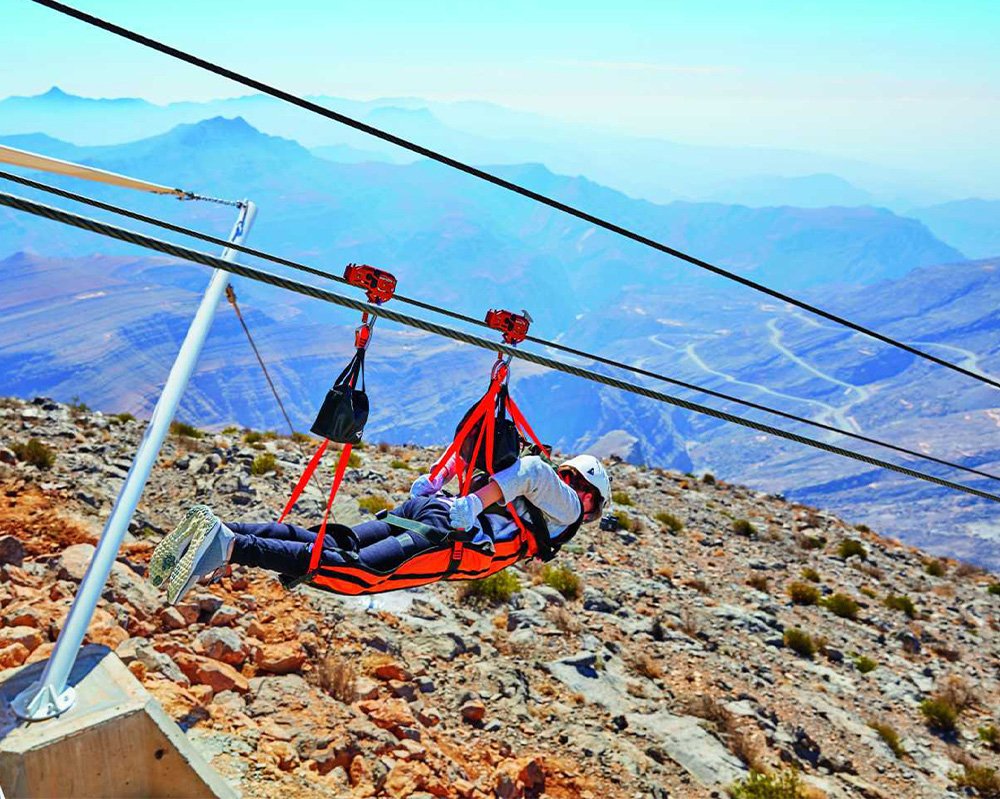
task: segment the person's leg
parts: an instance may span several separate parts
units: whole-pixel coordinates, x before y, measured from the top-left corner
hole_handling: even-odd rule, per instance
[[[295,525],[276,523],[232,523],[227,525],[236,535],[231,562],[270,570],[291,575],[302,575],[307,569],[317,534]],[[331,524],[327,528],[323,543],[324,553],[343,550],[348,551],[357,549],[357,544],[347,527]]]

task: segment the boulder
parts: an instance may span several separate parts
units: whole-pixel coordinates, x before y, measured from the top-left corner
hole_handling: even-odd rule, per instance
[[[194,645],[195,651],[210,658],[235,666],[240,666],[247,659],[247,647],[245,643],[237,632],[228,628],[217,628],[213,627],[202,631],[195,640]]]
[[[10,564],[17,567],[22,567],[25,552],[23,546],[17,537],[10,535],[0,536],[0,564]]]
[[[7,647],[15,643],[19,643],[23,646],[30,652],[34,650],[43,643],[43,637],[41,632],[37,629],[33,627],[23,626],[10,627],[0,628],[0,647]]]
[[[306,661],[307,654],[301,644],[297,641],[293,641],[275,644],[264,644],[257,649],[255,661],[259,670],[275,674],[286,674],[298,671]]]
[[[27,659],[30,653],[28,649],[21,643],[16,641],[0,648],[0,670],[21,666]]]
[[[175,660],[182,672],[194,683],[210,686],[215,693],[230,690],[234,690],[240,693],[246,693],[249,689],[249,684],[246,678],[231,666],[201,655],[182,653],[178,653]]]
[[[80,582],[84,576],[95,551],[95,546],[85,543],[80,543],[65,548],[58,557],[56,568],[58,578],[76,582]]]

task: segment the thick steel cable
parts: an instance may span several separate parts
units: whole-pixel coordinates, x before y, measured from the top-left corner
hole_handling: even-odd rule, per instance
[[[363,312],[490,351],[498,352],[545,367],[768,434],[988,500],[1000,503],[998,495],[790,432],[638,385],[501,343],[489,340],[432,322],[395,311],[383,305],[375,305],[223,259],[218,257],[5,193],[0,191],[0,205],[5,206],[185,260],[222,270],[356,311]]]
[[[624,237],[812,313],[904,351],[1000,389],[1000,381],[968,369],[845,318],[691,255],[587,212],[395,135],[265,83],[87,13],[56,0],[31,0],[36,3],[106,31],[274,97],[405,149],[575,217]]]
[[[529,335],[526,340],[536,344],[664,382],[829,432],[841,435],[974,475],[1000,481],[1000,476],[884,441],[705,387],[548,340]],[[207,234],[24,177],[0,170],[0,177],[36,189],[214,244],[237,250],[261,259],[321,277],[348,284],[341,276],[240,244],[235,244]],[[399,294],[394,294],[396,300],[473,325],[490,329],[483,320],[453,311]]]

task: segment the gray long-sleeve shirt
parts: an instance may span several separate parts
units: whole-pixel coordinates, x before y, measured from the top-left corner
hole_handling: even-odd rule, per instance
[[[519,459],[509,467],[494,474],[493,479],[501,489],[504,504],[510,504],[521,519],[527,520],[527,509],[521,498],[525,498],[540,510],[545,518],[551,538],[555,541],[562,532],[579,518],[581,511],[581,503],[578,494],[560,478],[554,469],[538,456],[528,456]],[[494,540],[505,540],[517,534],[517,524],[503,516],[489,513],[488,518],[492,527]],[[472,543],[485,539],[485,533],[477,530]]]

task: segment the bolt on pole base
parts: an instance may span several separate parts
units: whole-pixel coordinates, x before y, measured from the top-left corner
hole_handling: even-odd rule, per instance
[[[75,690],[71,687],[66,687],[62,692],[57,694],[53,686],[42,686],[41,682],[36,682],[18,694],[11,703],[11,707],[19,719],[31,721],[38,721],[56,717],[72,707],[76,699]]]

